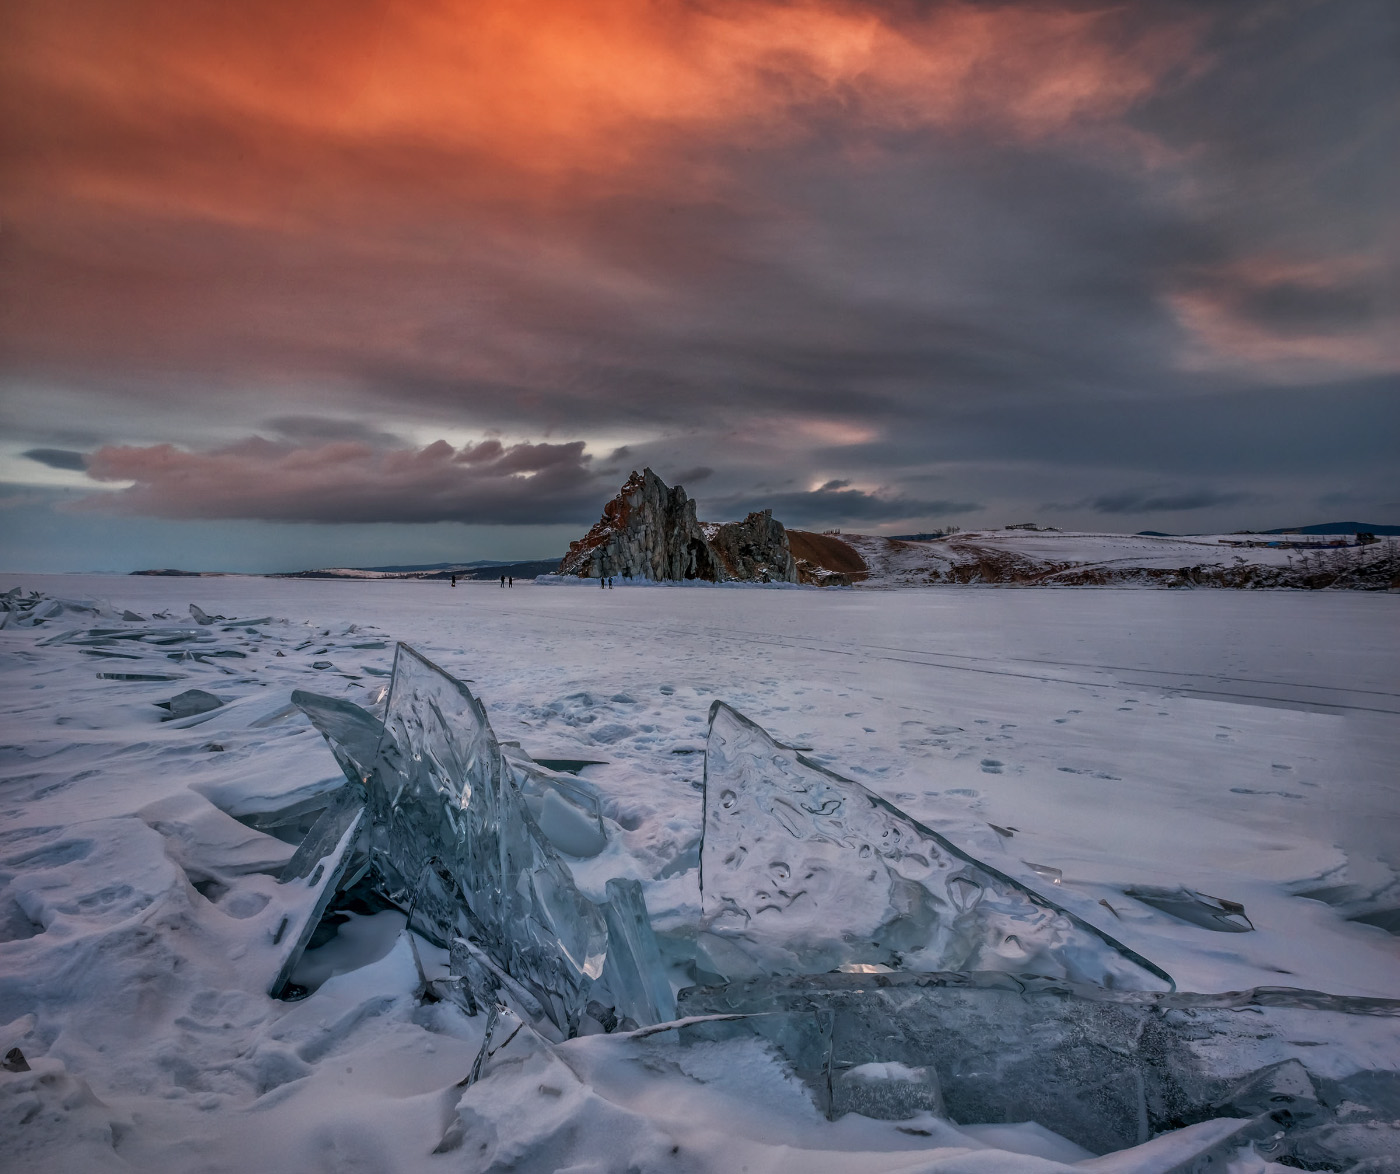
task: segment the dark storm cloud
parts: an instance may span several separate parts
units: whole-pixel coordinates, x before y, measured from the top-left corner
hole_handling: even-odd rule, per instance
[[[969,513],[984,508],[975,502],[916,500],[897,495],[885,495],[848,487],[849,482],[830,481],[813,491],[769,493],[748,498],[704,498],[701,507],[709,515],[726,518],[741,517],[754,510],[772,509],[775,518],[789,525],[825,525],[897,522],[912,519]]]
[[[87,455],[77,451],[53,448],[33,448],[20,454],[28,459],[52,468],[73,471],[84,471],[87,466]]]
[[[1238,492],[1223,492],[1207,489],[1199,489],[1180,492],[1164,492],[1159,489],[1148,488],[1124,491],[1101,496],[1073,508],[1081,508],[1085,503],[1097,513],[1118,514],[1132,514],[1191,511],[1235,503],[1246,499],[1249,495]]]
[[[1377,310],[1377,292],[1371,289],[1355,286],[1344,288],[1321,288],[1296,282],[1282,281],[1243,293],[1237,305],[1242,315],[1251,321],[1280,333],[1301,330],[1310,333],[1323,333],[1335,330],[1347,330],[1370,320]]]
[[[298,416],[292,415],[271,418],[264,422],[266,427],[290,440],[303,442],[349,440],[379,446],[403,445],[402,437],[355,420],[315,416]]]
[[[1083,399],[1018,407],[1012,420],[997,410],[968,411],[950,419],[933,442],[932,453],[944,459],[976,457],[1042,462],[1059,461],[1080,469],[1133,468],[1180,474],[1228,470],[1254,476],[1270,472],[1318,474],[1333,471],[1375,471],[1394,467],[1395,451],[1392,439],[1400,430],[1400,383],[1389,377],[1298,387],[1259,389],[1167,399],[1152,398],[1107,403]]]

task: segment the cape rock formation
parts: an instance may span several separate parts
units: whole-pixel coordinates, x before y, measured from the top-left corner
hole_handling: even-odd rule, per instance
[[[719,524],[698,522],[694,503],[681,486],[669,487],[648,467],[640,474],[634,471],[616,496],[604,508],[602,516],[584,537],[572,543],[557,573],[582,577],[618,576],[659,581],[678,580],[798,582],[798,575],[784,526],[773,518],[770,510],[752,512],[743,521]]]

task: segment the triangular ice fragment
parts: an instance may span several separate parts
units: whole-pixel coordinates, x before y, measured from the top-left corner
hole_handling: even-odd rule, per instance
[[[728,979],[837,970],[992,971],[1037,975],[1132,991],[1174,988],[1170,975],[1117,941],[1013,879],[980,862],[869,790],[808,760],[723,703],[712,704],[705,767],[701,880],[703,924],[698,946],[700,968]]]

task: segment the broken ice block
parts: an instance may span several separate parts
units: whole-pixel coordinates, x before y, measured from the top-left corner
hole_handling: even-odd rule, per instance
[[[419,903],[419,924],[436,925],[440,942],[479,934],[486,949],[543,1003],[551,1019],[566,1033],[575,1030],[587,1002],[589,989],[602,970],[608,942],[603,913],[578,890],[568,870],[540,830],[508,773],[482,705],[465,686],[403,643],[398,645],[386,709],[385,730],[368,794],[376,858],[394,899],[406,902],[426,867],[437,861]],[[431,880],[446,873],[458,891]]]
[[[546,837],[559,851],[576,858],[591,858],[606,848],[607,838],[602,822],[601,805],[597,794],[588,784],[550,769],[532,758],[515,744],[503,748],[503,758],[510,777],[520,791],[531,814]]]
[[[764,974],[816,973],[855,963],[926,972],[955,970],[998,971],[1049,976],[1119,989],[1154,990],[1175,986],[1167,973],[1116,940],[1009,877],[975,859],[872,792],[808,760],[723,703],[712,704],[705,767],[701,884],[703,923],[699,942],[702,968],[732,980]]]
[[[850,1074],[881,1064],[912,1086],[920,1069],[928,1071],[926,1096],[940,1091],[948,1116],[963,1125],[1033,1120],[1098,1153],[1146,1142],[1154,1133],[1225,1115],[1256,1121],[1253,1137],[1274,1147],[1269,1156],[1307,1159],[1307,1169],[1349,1169],[1360,1159],[1400,1151],[1400,1001],[1275,988],[1218,994],[1111,991],[1099,987],[1003,974],[832,974],[765,978],[679,992],[679,1015],[752,1015],[760,1025],[783,1017],[784,1031],[760,1028],[828,1112],[870,1111],[834,1096]]]
[[[283,884],[310,876],[317,865],[328,857],[343,839],[348,828],[359,819],[365,807],[364,789],[354,784],[348,784],[337,791],[329,804],[316,819],[303,841],[284,866],[278,879]],[[350,851],[354,851],[360,845],[352,845]]]
[[[383,723],[359,706],[347,701],[296,689],[291,696],[292,704],[303,711],[318,731],[325,737],[338,763],[351,783],[364,784],[371,774],[384,730]]]
[[[603,972],[603,980],[613,997],[613,1005],[618,1015],[631,1020],[636,1026],[646,1026],[674,1019],[675,1002],[655,938],[639,881],[614,878],[606,883],[607,901],[603,907],[608,929],[608,950]]]
[[[189,689],[171,698],[167,701],[154,703],[159,707],[167,710],[168,714],[161,721],[168,721],[198,715],[222,707],[223,703],[217,696],[200,689]]]
[[[1207,929],[1222,932],[1247,932],[1255,929],[1240,903],[1204,894],[1183,886],[1175,887],[1138,886],[1124,890],[1125,894],[1154,907],[1176,918]]]
[[[284,882],[295,892],[304,888],[304,901],[290,901],[274,933],[272,944],[280,950],[281,963],[268,989],[273,997],[280,998],[290,994],[291,978],[317,925],[337,892],[347,880],[347,875],[358,854],[364,822],[364,807],[355,806],[351,810],[338,839],[328,842],[319,858],[311,859],[312,851],[294,856],[284,872]],[[309,840],[316,839],[317,828],[313,827]],[[317,839],[317,844],[326,845],[326,840]]]

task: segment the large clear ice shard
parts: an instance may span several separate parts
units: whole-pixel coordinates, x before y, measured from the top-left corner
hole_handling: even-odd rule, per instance
[[[546,837],[560,851],[577,858],[591,858],[606,848],[607,838],[603,825],[600,799],[592,787],[578,779],[551,769],[536,761],[515,744],[502,747],[503,757],[509,776],[523,797],[527,808]]]
[[[274,935],[273,945],[280,951],[280,965],[268,988],[273,997],[281,998],[290,993],[292,976],[315,929],[337,892],[349,882],[350,873],[362,859],[365,813],[363,805],[354,802],[333,806],[312,829],[305,844],[283,870],[282,882],[305,900],[291,899]],[[328,833],[333,828],[340,830],[333,840]]]
[[[799,974],[869,966],[915,971],[996,971],[1040,975],[1130,991],[1174,988],[1170,975],[1119,942],[1011,878],[977,860],[859,784],[827,770],[780,743],[728,705],[712,704],[705,765],[703,832],[700,875],[702,898],[701,969],[731,980],[766,974]]]
[[[1098,1153],[1137,1145],[1156,1133],[1223,1115],[1257,1120],[1259,1152],[1305,1162],[1310,1169],[1351,1169],[1354,1162],[1400,1151],[1400,1001],[1346,997],[1277,987],[1222,994],[1110,991],[1101,987],[994,974],[904,974],[814,974],[682,990],[678,998],[680,1016],[749,1014],[831,1115],[851,1110],[885,1116],[850,1100],[853,1073],[900,1064],[901,1096],[916,1107],[920,1071],[930,1100],[940,1094],[949,1117],[963,1124],[1035,1121]],[[779,1020],[787,1026],[781,1034],[766,1026]]]
[[[381,739],[368,792],[374,858],[392,898],[404,904],[416,899],[415,925],[449,945],[456,937],[473,937],[540,1001],[553,1021],[565,1032],[574,1031],[587,1004],[589,989],[601,973],[607,949],[607,929],[602,911],[580,892],[566,867],[540,830],[510,776],[482,705],[465,686],[404,644],[398,644]]]
[[[345,700],[296,689],[291,695],[291,702],[303,712],[327,741],[336,760],[351,783],[364,785],[372,773],[384,731],[383,723],[363,708]]]
[[[647,1026],[674,1019],[675,1002],[651,925],[640,882],[613,878],[606,883],[607,901],[603,907],[608,929],[608,950],[602,978],[613,997],[613,1006],[618,1015],[639,1026]]]
[[[503,754],[482,706],[466,686],[405,645],[399,644],[382,720],[350,702],[299,691],[292,698],[329,742],[349,782],[322,816],[287,869],[287,876],[305,875],[362,801],[367,808],[369,860],[387,897],[411,911],[411,927],[454,949],[454,958],[489,957],[511,984],[527,1015],[545,1014],[565,1035],[576,1031],[598,978],[619,1019],[646,1026],[672,1017],[674,1000],[637,881],[610,880],[601,908],[581,893],[556,849],[578,857],[594,856],[607,845],[597,793],[584,782],[547,770],[516,746]]]

